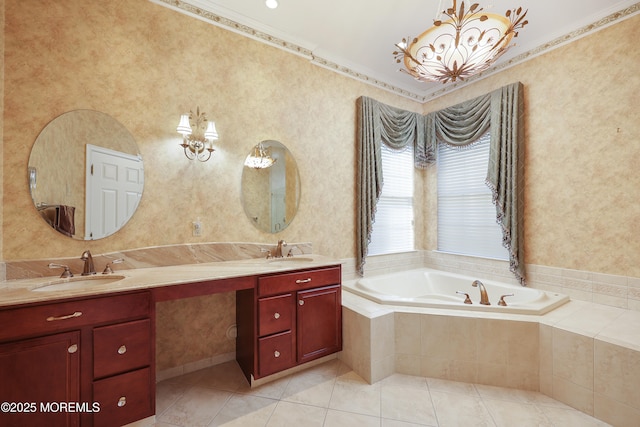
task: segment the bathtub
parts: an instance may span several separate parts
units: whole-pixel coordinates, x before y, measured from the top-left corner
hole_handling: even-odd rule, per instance
[[[422,268],[355,280],[343,283],[343,289],[378,303],[386,305],[398,305],[419,307],[498,312],[522,314],[542,315],[570,301],[567,295],[524,287],[510,284],[426,268]],[[484,284],[491,305],[480,305],[480,290],[476,287],[472,287],[472,283],[478,279]],[[469,295],[473,303],[465,305],[465,295],[457,294],[456,290]],[[498,305],[501,295],[514,294],[503,298],[507,306]]]

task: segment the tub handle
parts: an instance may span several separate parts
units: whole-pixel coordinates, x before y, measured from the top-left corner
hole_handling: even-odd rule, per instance
[[[514,293],[510,293],[512,294],[506,294],[501,296],[499,301],[498,304],[500,306],[507,306],[507,304],[504,300],[504,297],[514,296]]]
[[[472,304],[472,300],[470,299],[469,294],[461,291],[456,291],[457,294],[465,295],[466,299],[465,297],[464,303],[467,304]]]

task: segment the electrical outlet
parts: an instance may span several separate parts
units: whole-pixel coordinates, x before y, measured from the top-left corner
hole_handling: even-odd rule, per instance
[[[192,232],[193,236],[197,237],[202,235],[202,225],[199,218],[196,221],[192,222]]]

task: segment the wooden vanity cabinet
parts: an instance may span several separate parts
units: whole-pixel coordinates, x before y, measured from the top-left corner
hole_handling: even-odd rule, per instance
[[[258,379],[336,352],[342,350],[341,295],[341,268],[340,265],[268,275],[258,277],[256,289],[238,291],[236,296],[238,335],[236,348],[237,360],[249,381],[253,378]]]
[[[0,412],[0,426],[46,425],[51,426],[113,426],[126,424],[153,415],[155,411],[154,313],[150,292],[143,291],[99,297],[72,299],[59,302],[24,306],[17,308],[0,309],[0,388],[0,401],[34,405],[35,411],[16,413]],[[61,404],[73,404],[73,409],[64,409]]]

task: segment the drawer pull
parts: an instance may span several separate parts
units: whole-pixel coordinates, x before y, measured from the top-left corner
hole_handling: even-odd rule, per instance
[[[58,316],[51,316],[46,319],[46,321],[54,321],[63,320],[80,317],[82,313],[83,312],[77,311],[73,313],[68,315]]]
[[[275,352],[274,350],[274,356],[275,358],[279,358],[280,356],[280,352],[276,350]]]
[[[276,319],[279,319],[280,317],[280,313],[276,312],[274,315],[275,320]]]
[[[312,280],[312,278],[309,278],[305,279],[300,279],[296,280],[295,284],[301,284],[310,283]]]
[[[76,353],[78,349],[78,345],[76,344],[74,344],[69,347],[68,348],[68,353],[72,354]]]
[[[120,407],[124,407],[126,404],[126,398],[127,397],[123,396],[121,397],[120,397],[117,403],[117,406]]]
[[[118,353],[118,354],[122,355],[126,353],[127,349],[125,345],[123,345],[119,347],[117,351]]]
[[[303,306],[305,302],[303,301],[305,300],[299,300],[298,304],[301,306]]]

